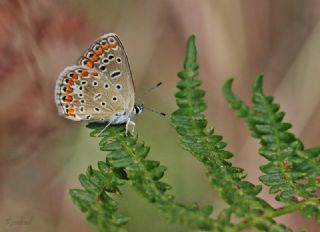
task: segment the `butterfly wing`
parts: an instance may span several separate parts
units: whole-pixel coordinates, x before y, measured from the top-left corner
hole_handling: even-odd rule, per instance
[[[85,120],[90,121],[112,121],[116,114],[124,111],[124,100],[116,86],[111,83],[110,79],[100,72],[93,69],[80,66],[69,66],[62,71],[56,83],[55,98],[59,113],[69,119],[77,121]]]
[[[121,94],[124,100],[124,105],[127,111],[131,113],[133,109],[135,101],[134,90],[134,85],[128,59],[123,46],[120,40],[117,35],[113,33],[110,33],[102,36],[94,42],[84,54],[84,55],[79,58],[77,64],[86,67],[95,69],[107,76],[110,81]]]

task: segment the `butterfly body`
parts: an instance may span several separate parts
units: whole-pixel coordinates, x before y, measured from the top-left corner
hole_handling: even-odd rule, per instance
[[[116,34],[110,33],[100,37],[90,46],[78,60],[76,65],[66,67],[60,74],[56,83],[55,96],[55,100],[59,113],[68,119],[76,121],[93,121],[108,122],[108,125],[113,124],[127,123],[127,130],[129,124],[134,124],[131,119],[134,115],[139,114],[143,111],[143,105],[135,105],[134,85],[128,60],[122,44]]]

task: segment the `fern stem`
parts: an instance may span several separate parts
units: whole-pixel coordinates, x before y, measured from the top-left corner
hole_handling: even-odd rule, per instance
[[[302,209],[307,206],[310,205],[319,206],[320,204],[320,198],[318,197],[314,197],[316,198],[310,198],[307,200],[293,204],[288,205],[277,209],[273,211],[269,211],[263,216],[269,218],[273,218],[277,217]]]
[[[248,219],[250,220],[247,219],[243,222],[238,224],[236,228],[237,228],[238,232],[248,228],[256,227],[266,222],[271,220],[271,222],[273,218],[279,217],[302,209],[306,207],[307,206],[314,206],[316,207],[320,205],[320,197],[316,197],[314,198],[310,198],[307,200],[293,204],[287,205],[283,207],[277,209],[271,210],[265,210],[263,214],[259,217],[255,217]],[[291,229],[287,228],[285,229],[288,229],[284,231],[291,231]]]

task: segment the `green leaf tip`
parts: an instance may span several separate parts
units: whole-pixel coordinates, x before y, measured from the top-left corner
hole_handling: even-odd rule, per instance
[[[196,63],[197,59],[197,52],[196,43],[196,39],[195,35],[191,35],[188,40],[187,43],[187,54],[185,58],[184,68],[187,68],[192,65],[189,64],[193,64]]]
[[[234,79],[235,78],[230,78],[224,82],[223,88],[223,92],[224,96],[225,97],[232,108],[232,109],[236,110],[238,118],[239,117],[240,117],[244,118],[248,116],[249,111],[249,107],[243,102],[238,98],[235,95],[232,90],[232,86]]]
[[[230,78],[228,79],[224,82],[223,89],[223,93],[226,99],[229,99],[231,101],[236,98],[235,97],[235,96],[232,90],[232,85],[234,81],[234,78]]]
[[[260,73],[254,82],[253,87],[253,92],[256,92],[263,93],[263,86],[264,74],[262,73]]]
[[[185,78],[187,76],[192,76],[196,75],[196,71],[198,70],[197,57],[196,39],[195,35],[191,35],[188,39],[186,49],[186,53],[184,63],[184,71],[179,73],[178,72],[178,76],[181,78]]]

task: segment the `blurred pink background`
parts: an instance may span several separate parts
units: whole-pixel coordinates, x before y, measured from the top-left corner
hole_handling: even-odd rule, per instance
[[[160,81],[164,83],[161,88],[150,93],[145,103],[149,107],[171,114],[176,108],[174,96],[177,79],[176,73],[181,70],[186,41],[191,32],[196,35],[199,55],[200,75],[209,105],[207,113],[210,123],[229,145],[228,149],[235,153],[234,164],[246,169],[250,181],[259,184],[258,177],[261,173],[258,166],[266,162],[263,158],[257,155],[258,143],[250,137],[243,121],[237,119],[223,98],[221,88],[224,81],[231,76],[235,77],[234,89],[238,95],[249,103],[251,96],[251,84],[259,72],[265,73],[265,92],[273,96],[287,114],[285,120],[294,124],[292,131],[304,141],[307,147],[319,145],[320,61],[320,1],[278,0],[255,1],[251,0],[164,0],[160,1],[142,0],[97,0],[93,1],[77,0],[56,1],[50,0],[0,0],[0,98],[0,232],[72,231],[87,232],[97,230],[88,224],[78,208],[72,204],[67,189],[79,187],[77,176],[89,165],[104,159],[105,154],[98,150],[98,140],[90,137],[84,124],[66,120],[58,116],[54,103],[54,85],[59,73],[65,66],[72,65],[93,40],[105,33],[114,32],[118,34],[126,48],[136,86],[137,95]],[[152,147],[149,158],[159,160],[169,168],[164,179],[173,186],[172,193],[176,195],[178,201],[187,203],[198,202],[202,205],[212,203],[215,208],[214,216],[225,206],[209,185],[203,167],[179,147],[177,136],[169,124],[169,118],[162,118],[149,112],[135,119],[139,137]],[[129,187],[123,187],[123,199],[119,199],[120,211],[133,218],[127,227],[130,231],[186,231],[181,226],[168,225],[155,209]],[[275,219],[290,226],[295,230],[305,228],[311,231],[320,231],[312,219],[305,219],[296,213]],[[261,197],[266,198],[273,206],[281,206],[269,193],[265,186]]]

